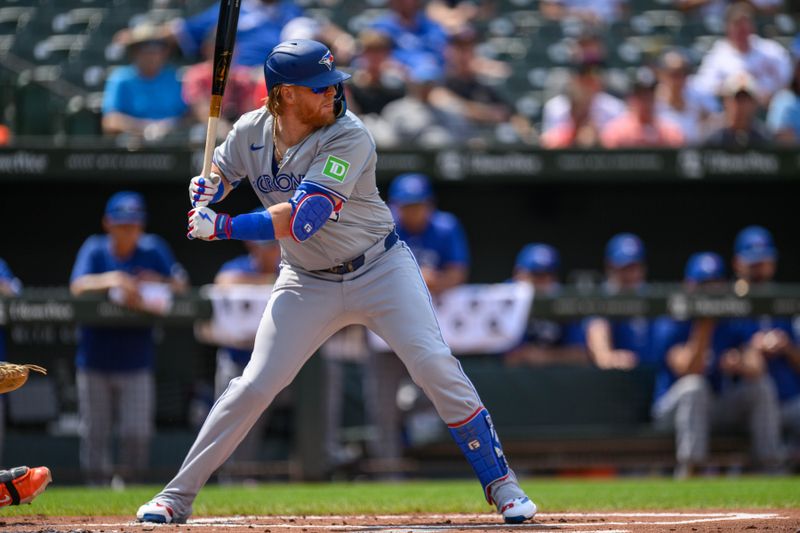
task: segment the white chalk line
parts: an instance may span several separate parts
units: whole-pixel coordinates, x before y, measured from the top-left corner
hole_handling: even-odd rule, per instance
[[[58,528],[108,528],[127,527],[151,529],[165,527],[177,528],[205,525],[231,529],[254,528],[310,529],[332,531],[374,531],[384,533],[435,533],[457,529],[506,529],[510,527],[524,529],[550,529],[555,527],[568,530],[572,533],[581,533],[574,528],[604,528],[614,526],[628,527],[642,525],[659,526],[688,525],[712,522],[750,520],[754,519],[779,520],[787,518],[776,513],[711,512],[707,513],[661,512],[593,512],[589,513],[539,513],[536,518],[554,520],[546,522],[528,522],[516,526],[497,522],[499,516],[492,514],[443,514],[421,515],[344,515],[310,516],[246,516],[214,517],[190,519],[186,524],[175,524],[165,525],[139,522],[58,524]],[[397,524],[405,520],[485,520],[490,523]],[[368,520],[373,523],[351,524],[313,524],[309,521]],[[607,518],[658,518],[658,521],[608,521]],[[607,519],[602,521],[561,522],[556,520],[584,520],[597,517]],[[626,533],[628,529],[604,530],[608,533]],[[390,521],[381,525],[380,521]],[[676,519],[665,520],[671,517]]]

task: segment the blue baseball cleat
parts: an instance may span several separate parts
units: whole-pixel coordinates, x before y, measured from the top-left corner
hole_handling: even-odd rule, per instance
[[[533,518],[537,511],[537,505],[526,496],[518,498],[515,498],[509,501],[499,509],[504,519],[505,523],[514,524],[518,524]]]

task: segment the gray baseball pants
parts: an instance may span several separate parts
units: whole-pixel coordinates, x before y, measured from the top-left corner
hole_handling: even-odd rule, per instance
[[[761,465],[772,466],[781,462],[783,454],[780,426],[780,412],[774,385],[768,375],[752,380],[743,380],[715,396],[705,377],[698,375],[687,375],[678,380],[654,406],[652,414],[656,424],[674,429],[676,441],[676,459],[680,466],[701,464],[707,459],[709,447],[709,436],[712,428],[748,427],[753,455]]]
[[[365,252],[366,262],[359,270],[343,275],[306,271],[290,266],[283,266],[257,332],[252,358],[241,377],[234,379],[214,405],[178,473],[155,499],[171,504],[177,519],[190,515],[193,500],[211,475],[229,456],[277,394],[292,381],[303,365],[328,337],[348,324],[363,324],[382,337],[408,368],[410,375],[432,401],[442,419],[448,423],[460,422],[473,414],[481,404],[479,396],[442,337],[427,290],[411,251],[401,242],[385,252],[382,240]]]
[[[149,368],[137,371],[113,373],[88,370],[78,370],[76,377],[80,418],[80,465],[89,483],[108,483],[114,470],[112,458],[111,439],[115,421],[117,421],[120,446],[118,470],[127,481],[137,481],[148,466],[150,441],[153,433],[155,412],[155,389],[153,373]]]

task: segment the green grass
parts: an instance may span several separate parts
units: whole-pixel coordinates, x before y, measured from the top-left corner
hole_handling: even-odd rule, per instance
[[[479,485],[473,481],[429,481],[398,483],[374,483],[266,484],[253,487],[237,487],[210,485],[202,490],[195,504],[195,516],[246,514],[389,514],[412,513],[472,513],[493,511],[482,499]],[[523,487],[544,512],[613,510],[799,508],[800,504],[800,478],[738,477],[734,478],[702,479],[678,482],[667,479],[625,479],[605,480],[553,479],[524,481]],[[121,492],[99,489],[52,486],[30,506],[3,508],[3,515],[133,515],[139,505],[149,499],[161,487],[134,487]]]

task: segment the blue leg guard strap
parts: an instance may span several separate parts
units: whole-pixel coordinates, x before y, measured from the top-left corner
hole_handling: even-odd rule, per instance
[[[449,425],[449,431],[474,470],[482,485],[486,499],[490,504],[494,504],[490,491],[491,485],[509,475],[509,469],[498,438],[488,412],[482,405],[476,412],[465,421]]]

